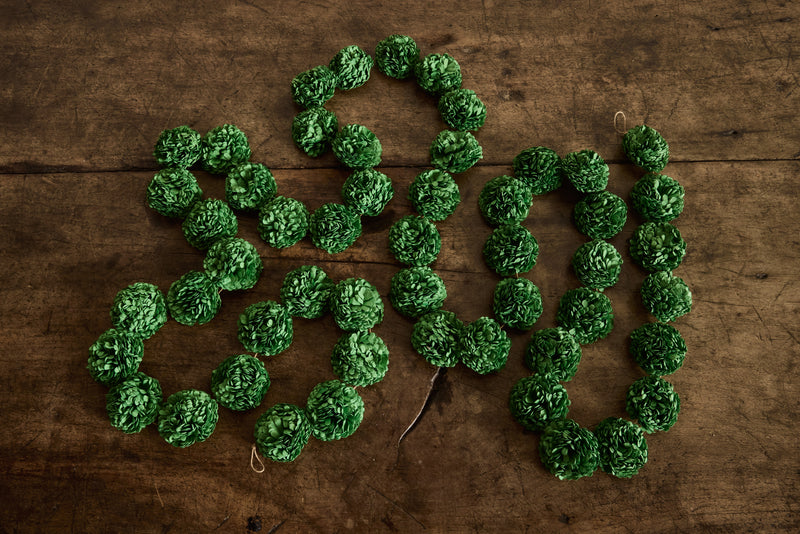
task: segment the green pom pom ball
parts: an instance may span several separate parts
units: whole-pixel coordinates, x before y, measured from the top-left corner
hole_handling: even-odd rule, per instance
[[[312,213],[309,219],[309,232],[311,239],[315,246],[331,254],[342,252],[355,242],[361,234],[362,228],[360,216],[344,204],[329,203],[323,205]]]
[[[110,386],[121,382],[130,376],[137,372],[142,360],[144,348],[142,340],[138,337],[124,331],[120,331],[112,328],[104,332],[90,347],[87,368],[93,379],[99,383]]]
[[[487,374],[502,369],[507,362],[511,344],[511,340],[494,319],[482,317],[465,326],[460,339],[460,359],[467,367],[480,374]]]
[[[219,239],[234,237],[238,230],[238,221],[233,211],[227,203],[218,199],[205,199],[197,202],[183,221],[182,228],[185,238],[190,245],[200,250],[206,250]]]
[[[565,419],[551,422],[545,428],[539,443],[540,458],[545,467],[553,474],[560,479],[573,480],[592,475],[599,465],[599,445],[597,439],[591,431],[581,427],[574,421],[570,419]]]
[[[292,129],[292,138],[297,147],[311,157],[318,157],[328,150],[338,131],[338,120],[336,115],[323,107],[313,107],[299,113],[293,120]]]
[[[335,286],[334,282],[320,267],[309,265],[304,265],[288,273],[285,278],[280,291],[280,299],[291,316],[312,319],[322,317],[328,308],[331,295]]]
[[[441,249],[441,237],[435,225],[424,217],[413,215],[407,215],[398,220],[389,230],[389,249],[399,262],[412,266],[425,266],[435,261]]]
[[[394,192],[391,179],[386,175],[374,169],[355,170],[346,180],[342,189],[342,196],[344,203],[356,213],[361,215],[376,216],[380,214],[388,203],[393,198]]]
[[[686,243],[683,239],[679,230],[670,223],[647,222],[636,228],[629,242],[631,258],[640,266],[650,272],[661,271],[670,271],[678,267],[682,261],[686,251]]]
[[[350,278],[337,283],[331,295],[330,306],[334,319],[338,327],[346,331],[363,331],[368,330],[383,320],[384,304],[375,286],[362,278]]]
[[[669,146],[659,132],[648,126],[644,125],[640,125],[632,128],[624,135],[622,143],[625,154],[634,164],[650,172],[660,172],[667,164],[669,157]]]
[[[332,380],[316,385],[310,394],[307,402],[306,413],[311,424],[313,437],[323,441],[330,441],[345,438],[353,434],[361,423],[364,412],[364,404],[362,399],[354,388],[336,380]]]
[[[236,126],[229,124],[225,124],[209,131],[202,139],[202,165],[205,170],[213,174],[226,174],[237,166],[248,161],[251,155],[251,150],[246,135]]]
[[[454,367],[460,359],[460,339],[464,330],[464,323],[451,311],[437,310],[424,315],[417,322],[412,329],[411,341],[414,348],[427,362],[433,365],[443,367]]]
[[[271,460],[281,462],[291,462],[297,458],[308,441],[311,434],[311,424],[304,410],[294,405],[288,404],[275,404],[260,416],[255,425],[254,436],[257,449],[260,454]]]
[[[487,112],[485,104],[478,98],[474,91],[462,88],[450,91],[442,95],[438,103],[438,109],[444,121],[452,128],[459,131],[473,131],[478,129],[484,125]]]
[[[301,201],[288,197],[278,196],[260,208],[258,220],[258,231],[261,238],[270,246],[281,249],[294,245],[307,234],[309,226],[309,211]]]
[[[183,390],[172,395],[159,407],[158,431],[162,438],[170,444],[176,447],[185,448],[195,443],[205,441],[214,431],[218,418],[218,403],[206,393],[198,390]]]
[[[661,271],[647,275],[641,286],[641,297],[645,308],[661,322],[670,322],[690,312],[692,305],[692,295],[690,289],[682,279],[669,272]]]
[[[393,34],[384,39],[377,44],[375,50],[375,60],[377,68],[384,74],[390,77],[398,79],[405,79],[414,74],[414,68],[420,57],[420,49],[411,37],[403,35]]]
[[[160,329],[167,321],[167,310],[166,303],[163,293],[153,284],[137,282],[116,293],[110,313],[113,326],[118,330],[127,332],[141,339],[148,339]]]
[[[509,398],[509,405],[512,416],[527,430],[536,431],[541,431],[551,422],[564,419],[567,415],[570,404],[566,389],[554,378],[549,375],[532,375],[521,379],[512,387]]]
[[[230,291],[251,289],[256,283],[263,272],[263,262],[255,246],[242,238],[225,238],[219,240],[210,247],[204,260],[203,264],[205,271],[218,287]]]
[[[273,301],[263,301],[249,306],[239,318],[238,323],[238,339],[247,350],[268,356],[276,355],[288,348],[293,340],[293,328],[292,319],[285,307]]]
[[[535,265],[539,250],[538,243],[532,234],[524,227],[517,224],[507,224],[499,227],[490,234],[483,248],[483,256],[488,267],[501,276],[507,276],[527,272]]]
[[[511,176],[503,175],[489,180],[484,186],[479,196],[478,202],[480,211],[488,224],[495,226],[510,223],[522,223],[528,216],[529,210],[532,204],[532,197],[531,192],[527,185]]]
[[[353,332],[342,335],[335,345],[332,354],[331,361],[334,373],[343,383],[353,386],[367,386],[377,383],[383,379],[388,369],[389,359],[389,351],[382,339],[372,332]]]
[[[453,57],[446,53],[440,54],[429,54],[415,64],[414,70],[417,82],[422,89],[427,92],[433,94],[441,94],[456,89],[460,88],[462,81],[462,76],[460,67],[458,63]]]
[[[293,78],[291,82],[291,91],[292,97],[295,103],[304,108],[309,108],[321,106],[334,96],[337,80],[335,73],[328,66],[320,65],[306,71],[302,72]]]
[[[157,172],[147,187],[146,200],[149,207],[164,216],[178,218],[186,217],[196,202],[200,200],[202,192],[194,175],[186,169],[180,168],[167,168]]]
[[[662,323],[647,323],[632,331],[630,338],[630,353],[642,369],[650,375],[663,376],[671,374],[678,370],[683,364],[687,350],[686,344],[679,331],[670,325]]]
[[[576,338],[568,331],[560,327],[541,329],[532,335],[526,349],[525,358],[525,364],[531,371],[540,375],[549,375],[559,381],[570,381],[574,376],[578,368],[582,355],[581,347]]]
[[[392,277],[389,298],[395,310],[408,317],[414,318],[438,309],[442,306],[447,294],[444,282],[430,267],[413,267],[400,270]]]
[[[263,363],[256,357],[246,354],[229,356],[212,372],[211,383],[212,394],[221,405],[231,410],[238,411],[250,410],[260,405],[270,385],[270,379]]]
[[[627,218],[627,207],[624,201],[619,196],[607,191],[589,194],[575,205],[573,217],[577,230],[592,239],[611,239],[622,230]]]
[[[372,57],[359,47],[355,45],[351,45],[340,50],[333,58],[330,62],[329,67],[332,70],[336,77],[337,88],[344,90],[350,90],[364,85],[369,79],[371,70],[374,63]]]
[[[106,410],[112,426],[130,434],[137,433],[157,419],[159,406],[162,400],[162,390],[157,380],[142,373],[138,372],[111,388],[106,396]]]
[[[188,126],[184,125],[171,129],[166,129],[161,132],[155,145],[153,155],[160,166],[167,168],[189,168],[199,160],[202,154],[201,135]]]
[[[562,185],[561,160],[557,153],[549,148],[537,146],[526,149],[519,153],[514,159],[512,164],[515,177],[527,185],[533,194],[538,195],[544,194],[558,189]]]
[[[524,278],[505,278],[498,283],[493,293],[493,307],[495,318],[499,323],[518,330],[529,330],[543,313],[542,297],[539,289],[533,282]]]
[[[609,298],[603,294],[586,288],[569,289],[560,300],[557,313],[557,324],[571,333],[580,344],[589,344],[607,336],[613,328],[614,318],[612,307]]]
[[[337,134],[332,143],[332,147],[334,154],[339,161],[346,166],[353,169],[364,169],[377,166],[381,163],[382,145],[373,132],[364,126],[357,124],[350,124],[343,127]]]
[[[436,136],[429,149],[432,166],[440,170],[454,174],[465,172],[478,162],[483,156],[482,148],[475,137],[469,132],[443,130]]]
[[[446,172],[436,169],[429,169],[417,175],[409,187],[409,198],[415,210],[421,215],[433,221],[440,221],[445,219],[453,213],[461,201],[459,188],[452,176]]]
[[[626,401],[626,410],[631,418],[636,420],[646,433],[652,433],[656,431],[667,431],[676,423],[680,408],[680,398],[670,383],[660,377],[650,376],[645,376],[633,383],[628,390]]]
[[[577,191],[584,193],[598,192],[604,190],[608,184],[609,174],[609,167],[602,158],[596,152],[589,150],[575,151],[564,156],[561,161],[561,170],[563,175],[570,181]]]
[[[601,239],[597,239],[582,245],[576,250],[571,262],[574,272],[581,283],[588,288],[602,290],[617,283],[619,278],[623,262],[622,256],[613,245]]]
[[[653,173],[648,173],[638,180],[631,191],[631,199],[633,207],[645,220],[657,222],[668,222],[676,218],[682,213],[684,206],[684,197],[685,191],[682,185],[669,176]]]
[[[648,457],[648,450],[646,440],[642,429],[634,423],[620,418],[610,417],[600,422],[593,432],[597,438],[600,461],[599,466],[602,471],[620,478],[629,478],[637,474],[647,461]]]
[[[262,205],[270,200],[275,196],[277,187],[275,180],[270,170],[263,164],[246,162],[236,166],[228,174],[226,180],[226,200],[233,209],[245,211],[257,211]]]
[[[218,287],[206,273],[195,271],[189,271],[171,285],[166,298],[169,313],[178,323],[189,326],[206,324],[215,317],[221,306],[221,299],[218,291]]]

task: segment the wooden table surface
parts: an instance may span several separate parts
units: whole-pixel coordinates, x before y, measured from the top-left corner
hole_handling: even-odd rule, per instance
[[[789,1],[569,2],[546,1],[376,2],[126,2],[6,1],[0,8],[0,246],[2,277],[0,288],[0,414],[0,532],[326,532],[781,531],[798,529],[800,484],[798,359],[800,355],[800,211],[800,90],[798,84],[800,5]],[[341,48],[355,43],[371,53],[376,43],[393,32],[411,35],[424,53],[450,53],[461,64],[465,87],[475,90],[488,107],[488,119],[477,135],[485,154],[479,165],[457,177],[463,201],[454,216],[439,225],[444,247],[434,267],[448,285],[447,307],[468,322],[491,313],[491,294],[498,279],[482,262],[481,247],[490,230],[477,209],[477,196],[487,179],[511,172],[512,157],[529,146],[546,145],[561,154],[591,147],[611,164],[610,190],[625,198],[641,172],[626,162],[612,118],[623,110],[629,126],[646,122],[664,134],[673,153],[665,172],[685,185],[687,207],[676,223],[689,245],[678,271],[694,291],[693,312],[675,322],[690,349],[684,366],[670,378],[681,398],[681,414],[671,431],[648,436],[650,459],[639,475],[627,481],[601,473],[576,481],[559,481],[546,471],[537,456],[538,435],[521,430],[506,407],[509,389],[527,373],[522,358],[530,332],[512,333],[513,348],[506,368],[486,377],[457,366],[442,376],[418,425],[397,445],[425,398],[435,371],[410,345],[412,322],[393,311],[387,299],[391,276],[400,268],[387,249],[388,226],[412,210],[407,195],[409,182],[429,165],[428,145],[444,126],[433,101],[412,83],[393,80],[375,70],[365,87],[336,95],[329,105],[342,123],[362,123],[378,134],[384,148],[381,170],[392,178],[397,193],[382,216],[364,219],[364,232],[353,248],[328,256],[306,240],[286,250],[270,249],[258,236],[254,217],[241,216],[239,235],[256,244],[267,268],[253,291],[224,293],[222,310],[210,324],[189,328],[171,321],[146,344],[142,370],[159,379],[166,395],[187,388],[209,389],[210,372],[223,358],[243,351],[236,339],[236,319],[248,304],[277,297],[285,273],[302,264],[319,264],[336,280],[359,275],[375,284],[386,302],[386,319],[375,330],[391,348],[390,369],[384,381],[360,390],[367,406],[364,421],[352,438],[334,442],[311,441],[294,464],[270,463],[260,475],[249,466],[254,423],[266,407],[278,402],[303,403],[314,384],[334,377],[328,357],[339,332],[331,319],[295,321],[295,342],[287,352],[265,361],[273,383],[261,408],[243,414],[223,409],[212,438],[186,449],[172,448],[151,427],[130,436],[111,427],[105,413],[105,391],[85,369],[89,346],[111,325],[108,312],[115,293],[135,281],[149,281],[165,289],[186,271],[201,268],[203,255],[185,242],[179,224],[155,213],[144,204],[144,190],[157,168],[151,152],[160,131],[186,123],[202,133],[225,122],[238,125],[250,138],[253,160],[272,168],[280,193],[300,199],[312,209],[336,200],[347,173],[330,154],[311,160],[293,145],[289,128],[296,112],[288,87],[295,74],[328,61]],[[643,373],[627,354],[627,337],[647,317],[637,292],[645,273],[631,263],[625,243],[639,221],[633,215],[614,242],[626,259],[620,284],[609,290],[617,320],[610,337],[587,347],[577,376],[567,385],[572,403],[569,416],[590,429],[607,416],[623,416],[626,387]],[[578,285],[568,261],[583,239],[569,220],[576,195],[565,190],[536,198],[526,225],[541,244],[540,261],[527,276],[541,288],[546,310],[534,329],[554,326],[556,303],[565,290]],[[208,197],[224,196],[224,179],[196,172]]]

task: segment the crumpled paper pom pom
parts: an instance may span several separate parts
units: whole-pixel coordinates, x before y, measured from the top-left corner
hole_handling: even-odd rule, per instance
[[[155,145],[153,155],[159,165],[165,168],[189,168],[200,159],[202,153],[201,136],[198,132],[186,125],[182,125],[172,129],[166,129],[161,132]]]
[[[573,480],[592,475],[599,465],[599,447],[598,440],[592,432],[585,428],[580,427],[573,419],[563,419],[552,422],[546,426],[539,442],[539,451],[542,462],[549,471],[561,480]]]
[[[524,150],[515,157],[512,164],[515,177],[527,185],[533,195],[541,195],[558,189],[562,184],[561,159],[555,151],[546,147],[536,146]]]
[[[190,389],[177,392],[173,394],[160,406],[158,421],[158,432],[168,443],[176,447],[185,448],[195,443],[205,441],[214,431],[218,418],[218,403],[206,393],[202,391]]]
[[[338,340],[334,347],[331,358],[332,367],[334,372],[341,382],[351,386],[369,386],[382,380],[387,372],[389,363],[389,351],[382,339],[372,332],[352,332],[343,334]]]
[[[291,316],[312,319],[322,317],[328,309],[329,303],[335,284],[333,280],[327,275],[323,269],[313,265],[304,265],[289,272],[284,279],[280,292],[280,299]]]
[[[311,157],[318,157],[328,150],[338,131],[338,120],[335,114],[322,106],[308,108],[294,117],[292,125],[292,137],[296,146]]]
[[[445,285],[440,276],[427,266],[407,268],[400,270],[392,277],[389,298],[395,310],[408,317],[415,318],[427,313],[441,308],[447,295]]]
[[[493,294],[493,309],[496,320],[505,326],[519,330],[529,330],[543,313],[542,297],[539,288],[531,281],[524,278],[506,278],[498,282]]]
[[[657,431],[667,431],[676,423],[680,408],[680,400],[671,383],[659,377],[651,376],[645,376],[634,382],[628,390],[626,401],[626,411],[632,419],[636,420],[645,432],[650,433]]]
[[[364,403],[357,391],[353,387],[345,385],[337,379],[317,384],[310,393],[306,408],[306,413],[311,424],[313,437],[323,441],[330,441],[345,438],[353,434],[361,423],[364,413]]]
[[[623,199],[607,190],[588,195],[576,204],[573,213],[573,217],[577,230],[592,239],[610,239],[617,235],[623,228],[627,218],[627,207]]]
[[[259,213],[258,222],[258,231],[261,238],[269,245],[275,248],[284,248],[294,245],[307,234],[309,225],[309,211],[301,201],[288,197],[278,196],[263,205]]]
[[[375,48],[375,60],[377,68],[384,74],[390,77],[398,79],[405,79],[411,76],[414,72],[414,67],[420,58],[420,49],[411,37],[403,35],[394,34],[387,37],[378,43]]]
[[[445,123],[455,130],[464,131],[473,131],[478,129],[484,125],[487,112],[485,104],[479,98],[473,90],[460,88],[445,93],[441,96],[437,106],[441,116]]]
[[[464,324],[452,311],[438,310],[423,315],[414,325],[411,337],[412,346],[427,362],[433,365],[443,367],[454,367],[460,360],[460,339],[464,329]]]
[[[160,214],[169,217],[182,218],[186,216],[194,205],[202,197],[202,191],[194,175],[186,169],[180,168],[168,168],[157,171],[147,188],[146,199],[148,206]]]
[[[613,245],[601,239],[596,239],[580,246],[573,255],[571,263],[576,276],[583,285],[589,288],[600,290],[613,286],[618,282],[623,262],[622,256]]]
[[[661,134],[651,127],[644,125],[640,125],[634,127],[627,131],[623,138],[622,144],[624,152],[631,162],[640,167],[651,172],[660,172],[667,164],[669,157],[669,146]]]
[[[517,224],[507,224],[496,228],[488,238],[483,248],[483,256],[488,267],[501,276],[507,276],[527,272],[535,265],[539,250],[538,243],[533,235],[524,227]]]
[[[155,379],[139,371],[111,388],[106,396],[106,410],[110,421],[113,426],[128,434],[137,433],[156,420],[158,413],[159,406],[162,400],[162,392],[159,382]]]
[[[669,223],[646,222],[636,228],[629,242],[630,255],[636,264],[649,271],[670,271],[678,267],[682,261],[685,254],[687,245],[678,228]]]
[[[607,336],[613,328],[614,316],[610,300],[602,293],[586,288],[577,288],[566,291],[560,300],[557,313],[557,324],[571,333],[580,344],[589,344]]]
[[[211,382],[211,390],[213,395],[222,406],[235,411],[243,411],[253,409],[260,405],[270,386],[270,379],[264,364],[256,357],[246,354],[241,354],[228,357],[222,361],[218,367],[212,371]]]
[[[383,321],[384,305],[379,293],[375,286],[361,278],[348,278],[337,283],[332,292],[330,302],[330,308],[337,326],[344,331],[363,331],[368,330]]]
[[[399,262],[412,266],[425,266],[435,261],[441,249],[441,237],[435,225],[424,217],[413,215],[408,215],[401,218],[391,226],[389,233],[389,249]]]
[[[362,228],[360,216],[348,207],[342,204],[334,203],[329,203],[321,206],[310,215],[309,222],[309,233],[311,240],[315,246],[331,254],[342,252],[355,242],[361,234]]]
[[[339,131],[332,142],[332,150],[337,159],[346,166],[353,169],[364,169],[377,166],[381,163],[382,146],[376,135],[365,126],[357,124],[348,124]]]
[[[459,187],[450,174],[437,169],[429,169],[418,174],[409,187],[409,198],[415,210],[421,215],[433,221],[440,221],[445,219],[453,213],[461,201]]]
[[[582,355],[581,347],[576,338],[568,331],[560,327],[537,330],[531,337],[526,349],[525,358],[525,364],[531,371],[540,375],[549,375],[560,381],[570,381],[574,376],[578,368]]]
[[[480,192],[478,202],[480,211],[488,224],[494,226],[510,223],[522,223],[528,216],[532,201],[531,191],[525,183],[511,176],[501,175],[488,181]]]
[[[454,174],[465,172],[478,162],[483,156],[482,148],[475,137],[469,132],[443,130],[436,136],[429,149],[432,166],[443,171]]]
[[[648,449],[642,428],[631,422],[620,418],[610,417],[600,422],[595,429],[594,433],[598,441],[599,460],[599,467],[604,472],[620,478],[629,478],[637,474],[639,470],[648,460]]]
[[[692,305],[692,295],[690,289],[681,278],[665,271],[660,271],[648,275],[643,282],[641,288],[642,301],[646,309],[661,322],[670,322],[690,312]]]
[[[607,187],[609,176],[609,168],[601,156],[592,150],[581,150],[581,151],[569,153],[562,158],[561,163],[561,171],[564,177],[570,181],[577,191],[584,193],[589,193],[602,191]]]
[[[189,271],[171,285],[168,291],[166,300],[170,316],[179,323],[188,326],[205,324],[215,317],[221,306],[221,300],[217,286],[206,273],[195,271]]]
[[[182,228],[185,238],[190,245],[200,250],[206,250],[219,239],[235,236],[238,230],[238,220],[229,205],[223,200],[210,198],[198,201],[183,221]]]
[[[671,325],[660,323],[646,323],[631,332],[629,351],[639,366],[648,374],[656,376],[663,376],[671,374],[678,370],[684,362],[687,350],[686,344],[679,331]]]
[[[633,207],[645,220],[657,222],[668,222],[679,216],[683,212],[685,190],[681,184],[669,176],[653,173],[647,173],[635,183],[631,191],[631,199]]]
[[[467,367],[480,374],[487,374],[502,369],[507,362],[511,345],[511,340],[494,319],[486,317],[482,317],[465,326],[461,336],[459,345],[460,359]]]
[[[87,367],[93,379],[101,384],[109,386],[117,384],[137,372],[142,360],[144,348],[140,338],[129,333],[112,328],[104,332],[90,347]]]
[[[118,330],[124,331],[142,339],[148,339],[160,329],[166,322],[168,317],[166,303],[164,296],[157,286],[149,283],[139,282],[131,285],[117,293],[114,299],[110,313],[113,326]]]
[[[224,124],[209,131],[202,139],[202,163],[203,169],[213,174],[225,174],[237,166],[248,161],[251,155],[251,150],[246,136],[236,125]]]
[[[263,269],[263,262],[255,246],[243,238],[223,238],[214,243],[208,250],[203,265],[206,273],[217,287],[229,291],[250,289],[254,286],[261,276]]]
[[[291,462],[297,458],[308,441],[311,434],[311,424],[304,410],[292,404],[280,403],[272,406],[259,417],[254,427],[254,436],[257,449],[261,455],[271,460],[281,462]]]
[[[358,214],[372,216],[376,216],[380,214],[388,203],[393,198],[394,192],[391,179],[386,175],[374,169],[357,170],[350,174],[343,185],[341,194],[345,204]]]
[[[247,350],[268,356],[272,356],[280,353],[289,347],[293,339],[293,326],[292,319],[285,307],[273,301],[264,301],[250,305],[238,319],[238,339]]]
[[[371,68],[373,67],[374,62],[371,56],[358,46],[354,45],[350,45],[342,49],[334,56],[330,62],[329,67],[336,76],[337,89],[348,90],[362,86],[369,80]]]
[[[334,72],[328,66],[320,65],[300,73],[291,80],[291,89],[292,97],[295,103],[304,108],[309,108],[321,106],[334,96],[336,86],[337,78]]]
[[[542,430],[551,422],[565,418],[571,403],[566,390],[555,378],[549,375],[531,375],[521,379],[512,387],[509,398],[509,405],[512,417],[526,429],[537,432]]]
[[[245,162],[235,167],[228,172],[226,179],[226,200],[233,209],[245,211],[257,211],[262,205],[270,200],[275,196],[277,188],[275,180],[271,172],[264,164]]]
[[[450,55],[446,53],[433,53],[426,56],[416,63],[414,67],[415,74],[418,85],[426,92],[436,95],[460,88],[462,81],[462,76],[460,67],[457,61]]]

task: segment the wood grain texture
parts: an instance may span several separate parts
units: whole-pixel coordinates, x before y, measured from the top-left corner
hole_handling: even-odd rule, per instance
[[[0,58],[0,226],[3,282],[0,286],[0,401],[4,422],[0,430],[0,532],[255,532],[310,532],[794,531],[799,527],[800,461],[796,441],[800,411],[797,361],[800,356],[800,215],[797,211],[800,137],[796,67],[799,8],[790,2],[693,2],[665,3],[491,2],[460,2],[458,10],[419,2],[347,3],[198,2],[182,5],[64,2],[8,3],[0,9],[3,54]],[[671,431],[648,436],[650,461],[633,480],[619,480],[602,473],[574,482],[557,481],[538,462],[538,436],[522,430],[507,411],[510,386],[527,373],[521,358],[530,333],[512,333],[512,355],[504,370],[484,378],[460,366],[444,373],[419,424],[397,445],[425,398],[434,371],[409,344],[412,322],[396,313],[388,303],[389,280],[399,268],[386,247],[391,223],[411,211],[407,186],[426,165],[429,142],[443,126],[432,100],[413,86],[374,74],[367,86],[335,97],[330,106],[343,121],[368,124],[384,143],[383,171],[393,179],[397,194],[381,217],[364,219],[364,234],[351,249],[329,256],[306,241],[279,252],[260,241],[253,216],[241,215],[239,235],[255,243],[265,262],[265,273],[252,291],[223,294],[223,310],[210,324],[189,329],[172,322],[146,343],[142,370],[159,379],[166,395],[187,387],[208,390],[211,370],[226,357],[242,351],[235,337],[237,316],[252,302],[276,298],[285,273],[301,264],[319,264],[336,280],[359,275],[375,283],[386,303],[386,320],[375,329],[391,349],[390,370],[383,382],[360,390],[366,405],[365,422],[351,438],[330,444],[312,440],[295,463],[269,464],[260,476],[249,468],[253,425],[265,407],[277,402],[302,403],[315,383],[333,378],[328,355],[339,334],[331,318],[295,321],[295,341],[287,352],[265,361],[273,382],[261,409],[241,414],[224,410],[210,440],[180,451],[167,445],[152,427],[132,437],[110,427],[105,412],[104,389],[85,372],[87,349],[110,324],[108,311],[115,292],[135,281],[150,281],[165,289],[186,271],[201,268],[203,255],[184,242],[179,225],[144,206],[144,190],[153,173],[152,146],[161,129],[185,123],[203,131],[223,122],[236,123],[250,136],[254,159],[273,168],[280,192],[315,207],[337,200],[347,174],[330,155],[311,161],[293,146],[288,129],[296,109],[287,91],[290,78],[352,43],[368,49],[391,32],[412,34],[425,52],[449,52],[462,64],[466,86],[475,90],[490,108],[486,126],[477,133],[486,158],[458,178],[463,201],[454,215],[438,225],[444,244],[435,268],[448,285],[446,307],[468,321],[489,314],[496,278],[484,265],[480,250],[490,230],[477,210],[477,197],[486,180],[509,171],[513,155],[533,144],[550,146],[560,153],[592,147],[612,162],[609,189],[625,198],[640,172],[625,162],[612,122],[615,110],[625,110],[631,124],[646,121],[664,133],[674,154],[665,172],[685,185],[687,206],[676,223],[690,247],[678,271],[694,291],[694,310],[676,322],[689,347],[686,364],[669,378],[682,398],[681,415]],[[625,241],[639,222],[634,215],[614,242],[627,261],[619,284],[607,291],[617,315],[611,336],[586,348],[577,377],[568,384],[572,417],[589,428],[607,416],[624,416],[625,390],[642,373],[627,354],[627,335],[648,318],[636,292],[646,273],[632,265]],[[541,288],[546,310],[536,327],[553,326],[559,295],[577,285],[568,262],[583,239],[569,220],[577,195],[565,190],[536,199],[526,224],[541,244],[540,261],[527,276]],[[223,197],[223,180],[196,172],[207,197]]]

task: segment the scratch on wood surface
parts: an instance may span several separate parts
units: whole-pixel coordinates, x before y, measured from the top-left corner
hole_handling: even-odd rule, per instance
[[[399,448],[402,441],[418,423],[426,409],[429,406],[432,394],[434,391],[437,380],[444,374],[443,367],[439,367],[430,380],[428,389],[424,400],[417,414],[401,435],[397,442],[397,447]]]
[[[157,483],[154,483],[154,485],[158,499],[160,503],[162,508],[165,508],[165,506],[160,494]]]
[[[230,515],[227,515],[215,528],[215,530],[217,530],[230,519]]]
[[[379,490],[371,485],[367,484],[367,487],[379,495],[417,523],[424,529],[426,529],[425,525],[420,521],[413,515],[406,510],[397,502],[391,499]]]
[[[278,523],[272,526],[270,530],[269,530],[267,534],[273,534],[278,531],[281,527],[286,521],[287,520],[283,520]]]

